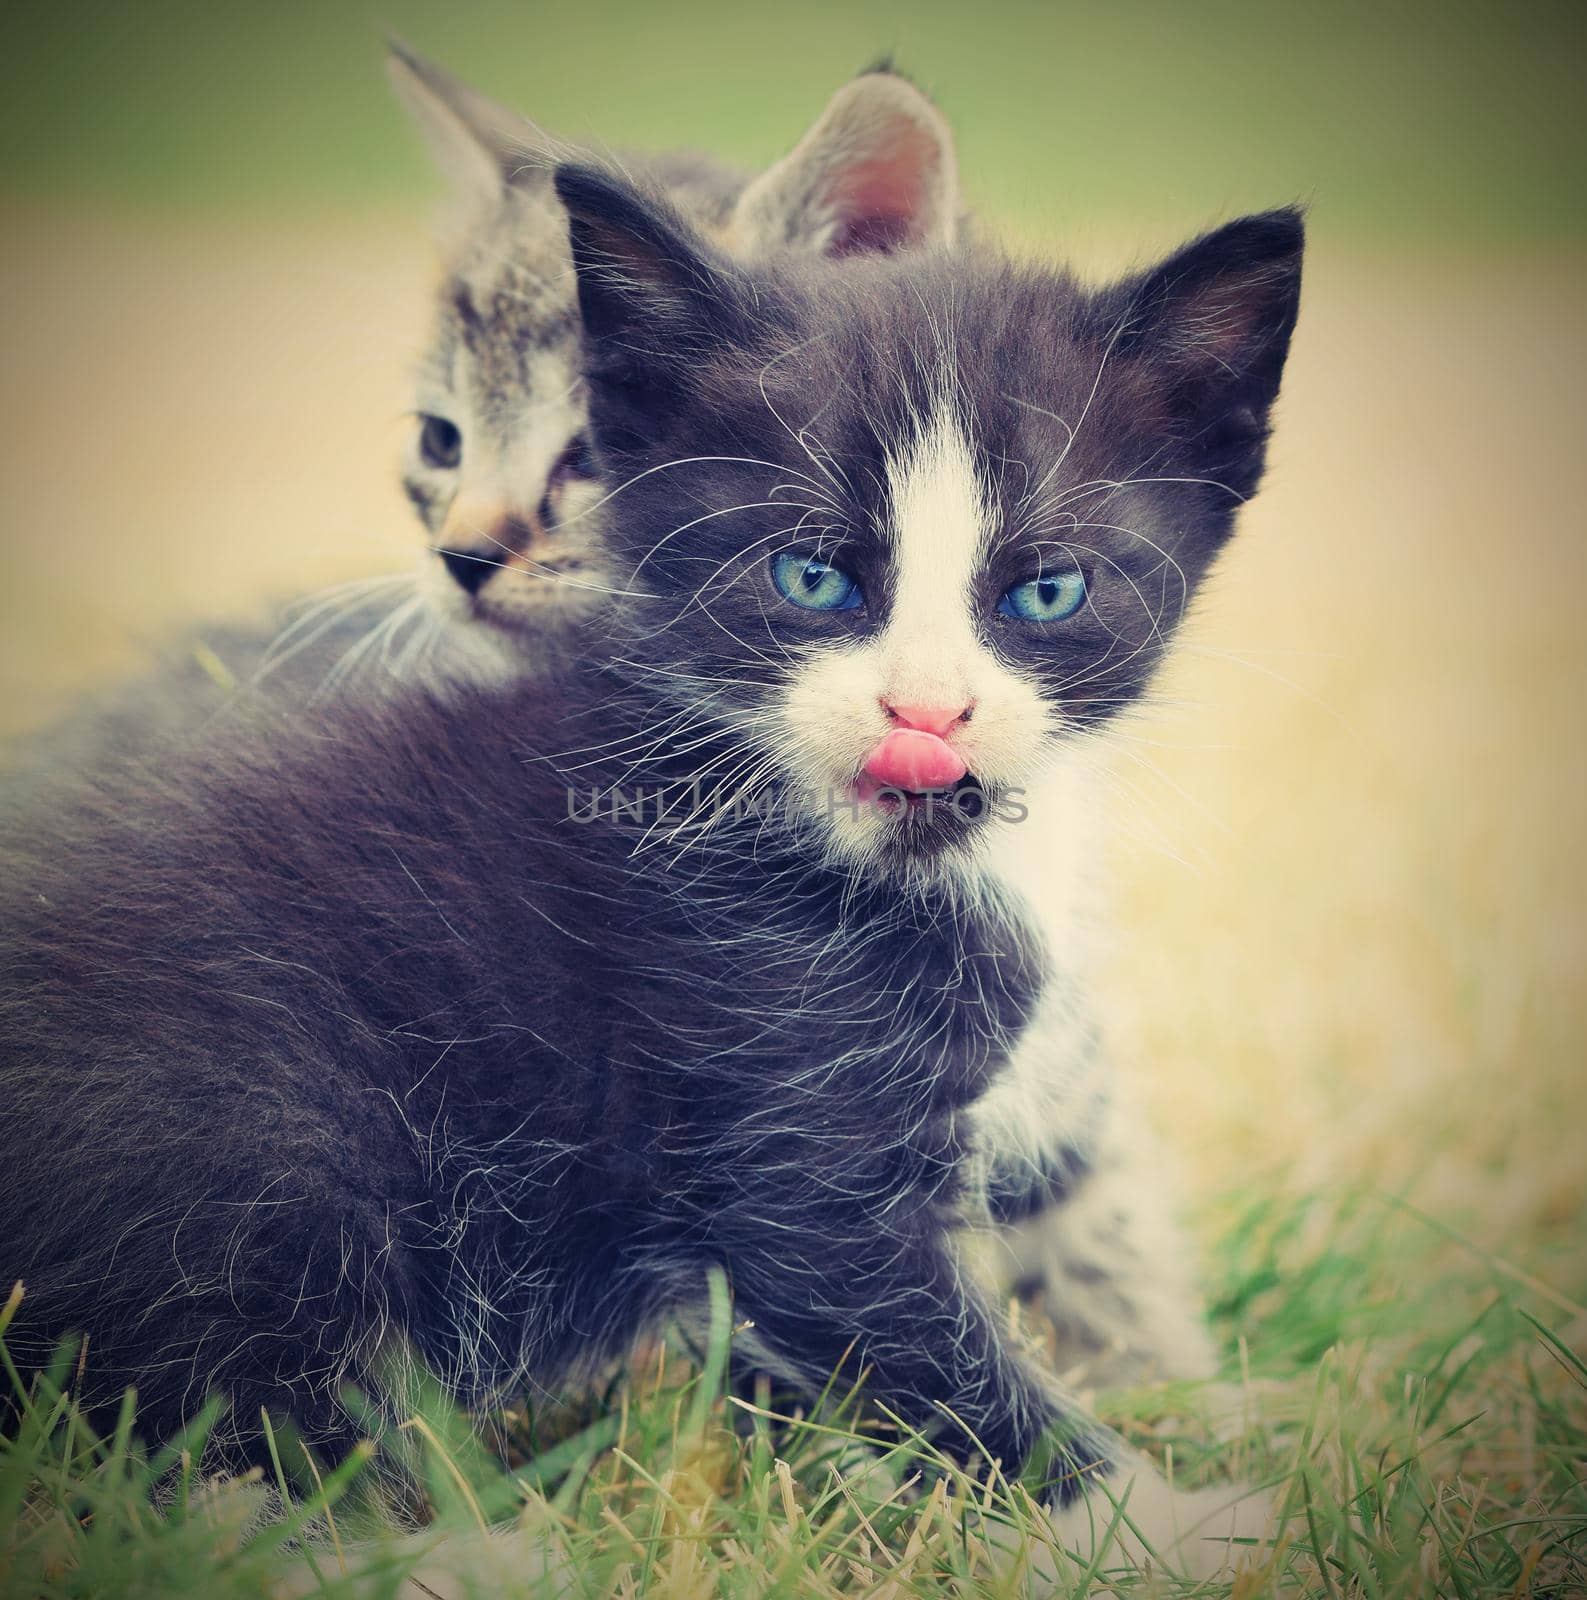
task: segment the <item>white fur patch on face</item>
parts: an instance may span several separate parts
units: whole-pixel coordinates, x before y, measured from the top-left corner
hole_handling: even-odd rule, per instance
[[[953,712],[972,706],[976,658],[984,653],[971,609],[975,578],[990,538],[989,511],[977,462],[958,422],[944,405],[906,452],[888,459],[886,472],[895,560],[894,602],[881,642],[882,694],[889,706],[930,706]]]
[[[792,750],[798,785],[815,794],[837,852],[855,859],[870,856],[897,821],[869,804],[856,808],[830,802],[849,793],[873,748],[900,722],[898,714],[934,710],[950,728],[946,736],[976,778],[997,786],[1021,786],[1046,767],[1059,720],[1033,683],[1008,668],[990,648],[978,577],[995,531],[991,501],[977,456],[951,407],[943,403],[919,432],[885,465],[888,502],[884,532],[893,554],[892,601],[882,630],[859,643],[814,646],[794,674],[782,705],[779,743]],[[1005,825],[989,819],[977,830],[990,836]]]

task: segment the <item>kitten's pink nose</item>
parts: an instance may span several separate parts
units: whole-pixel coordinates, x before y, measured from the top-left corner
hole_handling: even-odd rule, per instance
[[[916,793],[947,788],[965,776],[968,769],[963,759],[938,734],[915,728],[897,728],[882,739],[868,757],[864,767],[866,777],[883,786]]]
[[[959,722],[968,718],[972,707],[968,705],[948,706],[926,705],[899,705],[883,701],[883,708],[899,727],[933,734],[940,738]]]

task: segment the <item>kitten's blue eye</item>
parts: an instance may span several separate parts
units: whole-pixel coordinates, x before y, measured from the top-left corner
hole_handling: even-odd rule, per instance
[[[854,610],[863,604],[863,594],[857,582],[841,569],[812,556],[789,553],[782,553],[772,558],[771,569],[773,580],[779,592],[793,604],[806,609],[826,611]]]
[[[1074,615],[1080,608],[1086,597],[1086,585],[1083,575],[1078,570],[1039,578],[1014,585],[999,600],[997,610],[1004,615],[1028,621],[1047,623],[1064,620]]]

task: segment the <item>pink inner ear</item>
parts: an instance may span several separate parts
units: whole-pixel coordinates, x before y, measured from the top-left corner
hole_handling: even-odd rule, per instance
[[[941,155],[936,141],[926,129],[906,120],[893,129],[889,149],[843,168],[833,186],[832,202],[842,218],[827,251],[835,257],[868,252],[887,253],[920,242],[931,223],[927,213]]]

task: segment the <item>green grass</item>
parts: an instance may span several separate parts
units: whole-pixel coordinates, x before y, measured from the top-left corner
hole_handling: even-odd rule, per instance
[[[424,1532],[398,1533],[378,1494],[380,1449],[313,1480],[204,1485],[193,1465],[214,1412],[197,1419],[189,1437],[152,1454],[137,1444],[132,1396],[111,1438],[94,1437],[70,1401],[71,1360],[26,1389],[22,1420],[0,1449],[0,1593],[8,1599],[108,1596],[424,1595],[405,1578],[437,1552],[477,1551],[477,1529],[507,1524],[525,1531],[506,1588],[498,1578],[481,1593],[611,1595],[668,1597],[1010,1596],[1023,1592],[1017,1538],[1038,1536],[1023,1489],[998,1477],[979,1485],[842,1394],[803,1416],[733,1399],[724,1386],[732,1312],[719,1285],[708,1348],[692,1361],[675,1342],[652,1349],[600,1389],[547,1412],[525,1404],[494,1420],[502,1449],[488,1452],[458,1418],[426,1400],[407,1427],[425,1487]],[[1105,1555],[1093,1577],[1072,1569],[1077,1593],[1305,1595],[1337,1600],[1580,1594],[1587,1591],[1587,1366],[1579,1342],[1587,1316],[1568,1296],[1512,1264],[1485,1256],[1401,1204],[1373,1199],[1294,1204],[1245,1198],[1226,1209],[1213,1265],[1214,1310],[1230,1351],[1229,1382],[1205,1393],[1184,1386],[1099,1394],[1097,1410],[1189,1486],[1236,1480],[1273,1484],[1285,1510],[1283,1535],[1231,1586],[1136,1574]],[[555,1547],[571,1577],[527,1579],[524,1552]]]
[[[1153,222],[1167,239],[1216,215],[1307,198],[1321,229],[1418,243],[1580,241],[1587,131],[1579,90],[1584,12],[1566,0],[1540,0],[1524,8],[1465,0],[1343,0],[1324,6],[1293,0],[1067,0],[810,0],[798,6],[745,6],[733,0],[591,0],[590,4],[529,7],[514,0],[471,0],[442,10],[423,0],[285,0],[270,6],[195,7],[180,0],[67,0],[14,9],[0,61],[0,193],[74,203],[289,210],[390,208],[425,192],[429,174],[379,71],[381,31],[389,28],[558,133],[647,147],[694,144],[758,165],[785,150],[843,78],[887,51],[937,95],[959,132],[970,197],[988,216],[1017,216],[1045,236]]]

